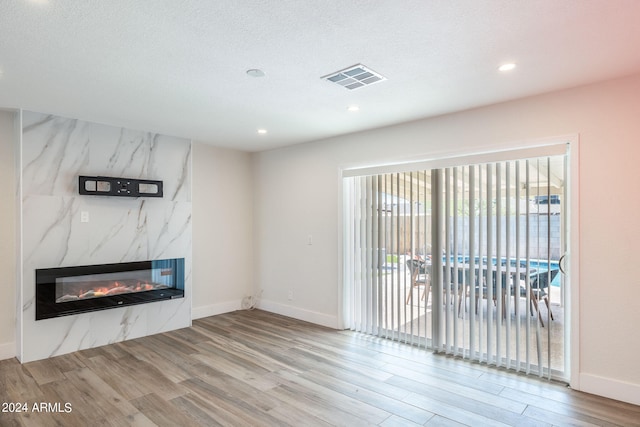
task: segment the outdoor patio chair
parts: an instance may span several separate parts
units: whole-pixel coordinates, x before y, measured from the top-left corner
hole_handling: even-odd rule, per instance
[[[539,273],[531,274],[530,279],[530,304],[534,307],[530,308],[533,315],[533,308],[538,313],[538,317],[542,327],[544,327],[544,324],[541,313],[539,309],[539,300],[543,299],[548,309],[551,320],[554,320],[553,313],[550,307],[547,290],[549,283],[551,283],[557,275],[559,271],[558,269],[548,271],[544,271]],[[526,287],[521,285],[520,288],[520,297],[527,297],[527,291]]]
[[[426,264],[424,261],[415,259],[408,259],[406,264],[410,271],[411,275],[411,287],[406,302],[408,305],[412,300],[413,292],[416,287],[425,286],[421,297],[423,301],[427,297],[425,304],[428,304],[428,296],[430,292],[430,286],[431,282],[426,268]]]
[[[469,280],[469,270],[462,267],[458,267],[456,275],[456,268],[453,266],[451,266],[450,275],[450,295],[453,300],[456,293],[456,289],[457,287],[458,303],[458,313],[461,313],[462,303],[469,296],[468,294],[470,289]],[[443,294],[446,293],[446,286],[443,290]],[[465,303],[465,312],[466,310],[466,301]],[[447,302],[443,302],[443,304]]]
[[[498,293],[496,283],[496,274],[502,274],[501,283],[501,289],[500,296],[501,294],[502,317],[506,319],[506,308],[507,288],[507,284],[509,280],[505,272],[500,272],[502,273],[493,272],[492,279],[492,285],[493,305],[497,307],[497,299]],[[487,276],[486,269],[483,273],[482,278],[476,278],[482,281],[482,287],[476,282],[475,289],[475,296],[476,314],[478,313],[480,296],[481,293],[483,299],[487,299],[489,290],[486,282]]]

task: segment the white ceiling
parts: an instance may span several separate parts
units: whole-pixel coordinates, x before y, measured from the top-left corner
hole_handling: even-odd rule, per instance
[[[640,0],[207,0],[0,0],[0,107],[28,109],[114,125],[191,138],[220,146],[256,151],[318,139],[466,109],[640,72]],[[389,79],[352,92],[319,78],[360,62]],[[496,67],[505,62],[516,62],[519,66],[510,73],[499,73]],[[261,78],[248,77],[246,70],[257,67],[267,74]],[[347,112],[350,104],[360,105],[360,112]],[[267,135],[257,135],[258,127],[268,129]]]

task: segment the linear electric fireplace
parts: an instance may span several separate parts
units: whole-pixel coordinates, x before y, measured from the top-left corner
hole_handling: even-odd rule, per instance
[[[36,320],[44,319],[131,305],[141,304],[184,297],[184,258],[159,260],[44,269],[36,269]]]

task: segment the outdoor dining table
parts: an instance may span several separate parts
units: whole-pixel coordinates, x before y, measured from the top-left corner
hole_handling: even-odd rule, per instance
[[[513,296],[514,315],[518,313],[518,299],[523,296],[529,295],[531,303],[544,327],[538,305],[539,293],[541,289],[538,285],[533,286],[538,275],[547,274],[550,270],[539,270],[534,267],[519,266],[509,265],[496,264],[474,263],[473,285],[475,290],[476,308],[476,314],[480,297],[487,298],[490,290],[494,301],[500,296],[502,301],[502,316],[506,319],[506,299],[509,294]],[[471,280],[470,273],[472,266],[467,262],[444,262],[443,267],[443,284],[448,280],[449,286],[444,285],[443,290],[451,290],[456,288],[460,291],[459,295],[471,296],[470,284]],[[428,261],[415,261],[420,275],[431,275],[433,265]],[[490,289],[487,285],[488,271],[492,271],[492,285]],[[497,278],[499,273],[501,277],[500,295],[498,295]],[[458,310],[460,310],[462,298],[458,302]],[[527,283],[530,284],[527,291]],[[447,275],[448,268],[450,273]]]
[[[508,266],[509,279],[507,281],[507,265],[500,265],[479,263],[474,265],[474,283],[476,303],[476,312],[477,310],[477,302],[481,296],[488,297],[489,289],[487,282],[488,271],[492,271],[492,295],[495,300],[498,295],[498,289],[496,285],[497,279],[497,274],[501,273],[501,293],[502,299],[503,317],[506,317],[506,297],[510,291],[514,299],[514,313],[517,306],[516,300],[521,296],[521,288],[520,281],[529,279],[537,273],[537,268],[529,268],[528,275],[526,268],[520,267],[518,272],[515,266]],[[447,278],[446,273],[448,266],[451,272],[449,277],[451,285],[460,287],[464,284],[465,288],[469,289],[471,280],[470,275],[471,267],[471,263],[454,263],[446,264],[443,264],[443,279]],[[456,267],[458,271],[457,275],[453,272]],[[536,309],[537,311],[537,301],[535,301]],[[515,277],[519,272],[519,278]],[[470,296],[470,291],[466,294]]]

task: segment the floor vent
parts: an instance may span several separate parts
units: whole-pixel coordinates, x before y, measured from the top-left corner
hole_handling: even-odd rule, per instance
[[[347,89],[352,90],[360,88],[382,81],[386,80],[386,78],[361,64],[357,64],[348,68],[330,74],[320,78],[344,87]]]

